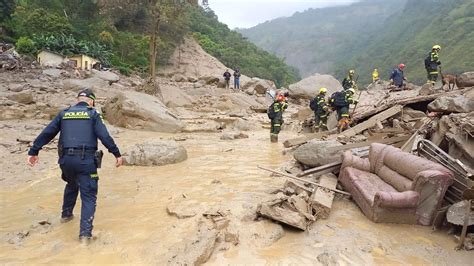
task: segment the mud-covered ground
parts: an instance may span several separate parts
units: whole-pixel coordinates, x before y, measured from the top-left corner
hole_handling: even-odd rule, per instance
[[[75,211],[76,219],[66,224],[59,223],[59,219],[64,183],[59,177],[54,146],[40,153],[40,164],[34,168],[26,166],[26,146],[15,140],[20,136],[24,139],[33,138],[48,121],[10,121],[0,123],[0,157],[2,164],[0,182],[0,264],[73,263],[90,263],[165,264],[175,255],[176,247],[195,237],[198,221],[203,220],[202,213],[219,209],[224,211],[229,222],[227,228],[237,236],[237,241],[217,242],[208,263],[213,265],[232,264],[365,264],[412,264],[469,265],[474,259],[472,252],[454,252],[455,239],[444,232],[432,232],[431,228],[411,225],[376,224],[366,219],[355,204],[346,199],[336,200],[329,220],[319,220],[305,233],[262,219],[256,219],[255,210],[258,203],[271,197],[267,192],[281,186],[285,179],[272,177],[258,169],[256,165],[264,165],[276,168],[291,159],[289,155],[282,155],[282,144],[270,144],[267,130],[247,132],[249,139],[220,140],[220,133],[200,133],[171,135],[144,131],[112,130],[121,149],[151,138],[179,139],[188,152],[188,159],[182,163],[158,167],[113,167],[113,156],[107,155],[100,176],[98,204],[94,226],[95,241],[90,246],[81,246],[77,240],[80,211],[80,200]],[[181,219],[167,213],[169,205],[196,215],[189,218]],[[280,143],[294,134],[284,131],[280,137]]]

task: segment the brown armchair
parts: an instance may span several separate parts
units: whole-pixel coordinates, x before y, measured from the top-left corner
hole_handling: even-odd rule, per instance
[[[365,159],[355,156],[349,151],[343,154],[343,159],[339,179],[346,190],[350,192],[355,201],[369,219],[376,222],[415,224],[428,225],[432,223],[434,213],[440,206],[447,188],[453,183],[453,174],[445,167],[420,157],[402,151],[392,146],[377,143],[370,146],[369,157]]]

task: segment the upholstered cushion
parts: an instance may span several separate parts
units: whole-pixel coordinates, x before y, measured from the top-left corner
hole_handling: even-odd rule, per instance
[[[401,175],[395,171],[384,165],[382,165],[375,174],[377,174],[381,179],[389,184],[394,187],[397,191],[401,192],[411,190],[412,188],[412,184],[413,182],[409,179]]]
[[[372,205],[373,205],[374,198],[375,194],[379,191],[394,192],[398,192],[394,188],[385,182],[376,175],[371,173],[360,170],[351,167],[347,168],[349,178],[353,186],[359,191],[360,191],[364,198]]]
[[[390,192],[380,191],[375,194],[374,200],[374,206],[377,206],[391,208],[415,208],[418,204],[419,198],[419,194],[413,191],[397,192]]]

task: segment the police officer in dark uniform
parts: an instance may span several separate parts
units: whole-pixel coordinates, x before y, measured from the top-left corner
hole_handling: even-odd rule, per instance
[[[97,173],[97,168],[100,168],[101,152],[97,150],[98,144],[97,139],[100,139],[102,143],[116,158],[116,167],[122,166],[122,158],[119,149],[105,127],[101,115],[94,109],[94,103],[96,98],[93,92],[89,89],[84,89],[78,95],[77,100],[77,104],[60,112],[54,119],[40,134],[35,140],[31,148],[28,153],[28,165],[33,166],[39,161],[38,154],[42,147],[47,144],[61,131],[58,145],[59,163],[62,173],[62,179],[67,182],[65,187],[61,218],[61,222],[67,222],[73,219],[73,211],[79,191],[81,194],[82,205],[79,237],[80,241],[87,244],[92,238],[93,221],[96,207],[98,184],[99,177]]]

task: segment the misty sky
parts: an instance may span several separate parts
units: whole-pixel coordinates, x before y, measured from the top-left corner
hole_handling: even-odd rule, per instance
[[[237,27],[242,28],[246,28],[254,26],[265,21],[284,16],[289,16],[298,11],[303,11],[309,8],[315,8],[347,4],[355,2],[358,0],[208,0],[210,8],[216,13],[220,21],[228,25],[232,29]]]

